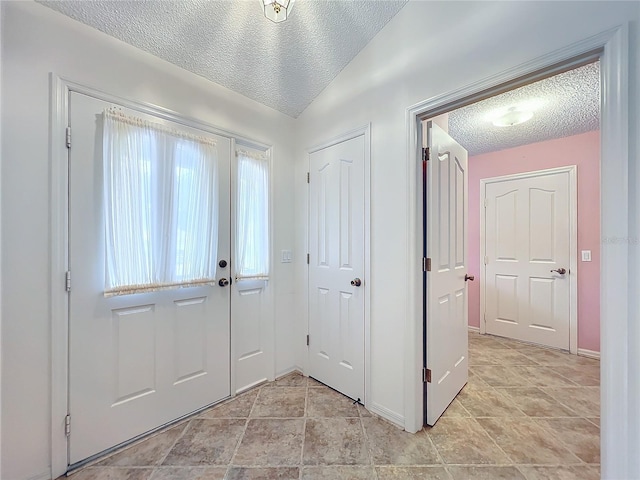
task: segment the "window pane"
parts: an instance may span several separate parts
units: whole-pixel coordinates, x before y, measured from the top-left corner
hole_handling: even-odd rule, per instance
[[[236,270],[238,278],[267,278],[269,274],[269,219],[268,170],[269,164],[267,158],[259,155],[251,155],[246,152],[238,151],[238,158],[236,240]]]
[[[215,281],[216,272],[218,211],[217,154],[215,143],[168,130],[160,125],[105,112],[104,141],[106,244],[106,294],[132,293]]]

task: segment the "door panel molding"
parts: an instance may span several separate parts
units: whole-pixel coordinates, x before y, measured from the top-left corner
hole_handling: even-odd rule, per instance
[[[629,238],[629,174],[631,158],[629,152],[629,21],[610,29],[463,87],[420,102],[407,108],[407,206],[409,229],[407,248],[408,295],[405,328],[405,430],[415,432],[422,428],[422,385],[420,367],[422,359],[422,224],[422,184],[420,121],[539,79],[600,59],[602,84],[601,137],[601,237]],[[627,285],[632,273],[630,269],[630,247],[627,243],[601,249],[601,294],[602,406],[603,415],[602,446],[602,478],[624,478],[632,476],[635,467],[627,460],[633,457],[631,428],[638,420],[631,408],[629,390],[630,366],[636,357],[626,341],[634,330],[629,290],[618,285]]]
[[[480,310],[481,317],[479,330],[481,334],[486,333],[486,322],[484,318],[486,311],[486,265],[482,260],[486,252],[485,236],[486,232],[486,210],[484,206],[486,198],[486,189],[487,185],[516,180],[542,177],[562,173],[567,173],[569,178],[569,205],[570,209],[569,216],[570,227],[569,232],[569,246],[570,252],[569,269],[572,273],[568,275],[570,293],[569,306],[570,311],[569,322],[569,349],[572,354],[578,354],[577,337],[577,286],[578,282],[577,221],[577,165],[523,172],[515,174],[484,178],[480,180],[480,197],[479,201],[480,229]]]

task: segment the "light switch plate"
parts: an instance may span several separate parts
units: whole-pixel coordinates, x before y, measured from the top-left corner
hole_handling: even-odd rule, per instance
[[[591,262],[591,251],[589,250],[582,250],[581,253],[581,257],[583,262]]]
[[[281,263],[291,263],[292,261],[292,251],[290,250],[282,250],[281,253]]]

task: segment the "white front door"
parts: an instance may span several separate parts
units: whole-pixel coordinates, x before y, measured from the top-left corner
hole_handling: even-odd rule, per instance
[[[361,135],[325,148],[310,154],[309,297],[309,375],[352,398],[364,401],[364,289],[368,287],[364,283],[364,182],[365,136]]]
[[[426,168],[426,255],[430,260],[430,270],[426,274],[427,309],[426,314],[426,365],[429,373],[426,388],[426,424],[433,425],[468,381],[468,299],[466,283],[468,248],[467,240],[468,202],[467,151],[458,144],[443,130],[431,122],[426,122],[426,135],[430,156]]]
[[[69,407],[71,416],[70,465],[230,395],[229,287],[210,286],[110,297],[105,297],[105,232],[103,208],[102,112],[112,104],[73,92],[70,96],[70,123],[74,135],[69,158],[69,259],[72,284],[70,294],[70,324]],[[229,260],[229,182],[230,140],[218,136],[219,179],[218,260]],[[217,270],[217,278],[229,276],[229,266]],[[128,112],[135,116],[145,117],[137,112]],[[170,125],[180,130],[187,127]]]
[[[485,320],[487,333],[567,350],[570,346],[570,284],[569,280],[571,220],[570,197],[570,175],[569,171],[557,172],[546,172],[542,171],[520,178],[496,179],[485,183],[485,242],[484,247],[485,277]]]

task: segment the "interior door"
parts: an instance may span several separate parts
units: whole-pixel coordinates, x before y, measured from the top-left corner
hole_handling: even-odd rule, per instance
[[[441,128],[431,122],[426,122],[426,134],[429,157],[426,167],[425,187],[426,191],[426,256],[429,260],[426,275],[426,366],[428,370],[426,389],[426,422],[429,426],[434,424],[466,383],[468,378],[468,300],[466,282],[468,250],[467,238],[468,202],[467,152]]]
[[[309,372],[311,376],[354,399],[364,401],[364,289],[368,287],[364,283],[364,180],[365,136],[361,135],[325,148],[310,154],[309,299]]]
[[[230,395],[229,287],[216,285],[110,297],[105,297],[105,234],[103,207],[102,112],[113,105],[79,93],[70,93],[70,120],[73,136],[69,159],[69,253],[72,284],[70,294],[70,386],[69,407],[71,416],[70,463],[75,463],[177,418]],[[219,197],[218,260],[229,260],[229,177],[230,139],[216,137],[219,161]],[[217,277],[228,277],[229,266],[217,270]],[[127,112],[134,116],[146,117],[138,112]],[[180,125],[169,125],[175,128],[189,130]]]
[[[544,171],[522,178],[496,180],[485,184],[485,244],[484,248],[485,274],[485,320],[487,333],[568,350],[570,345],[570,284],[569,280],[570,250],[570,177],[568,171],[552,173]]]

